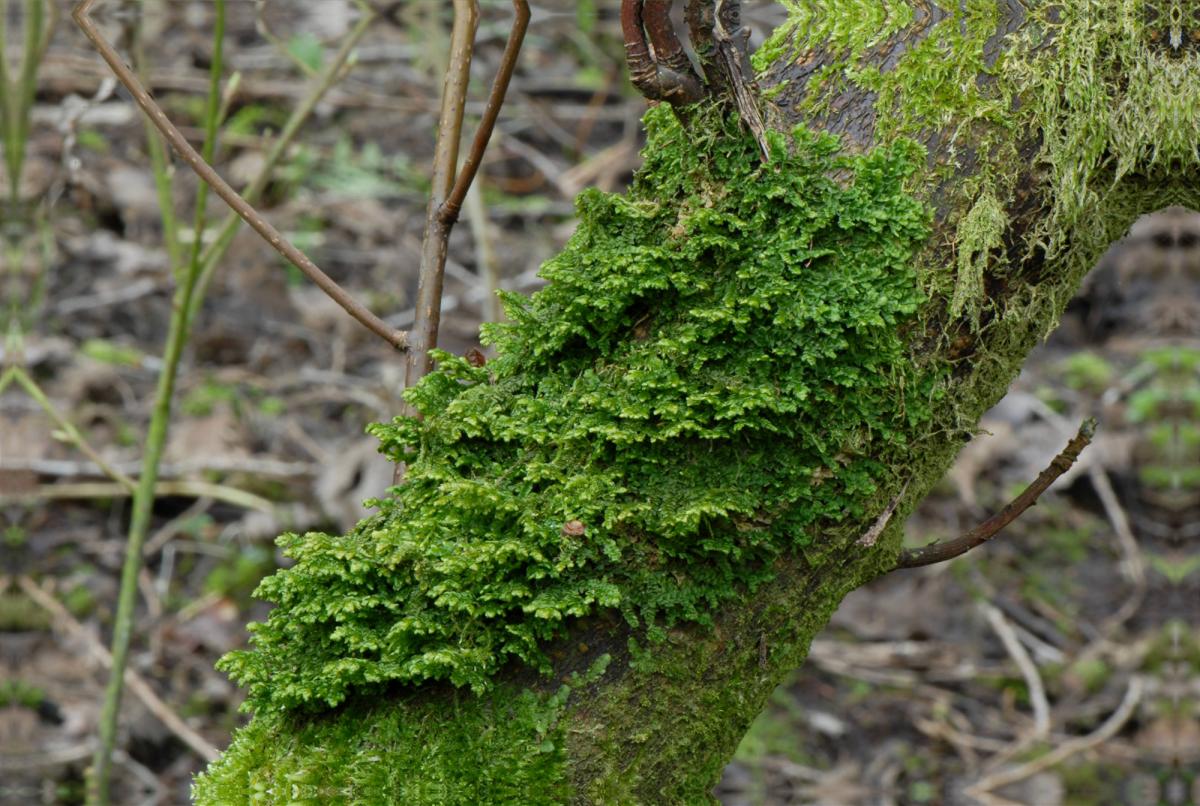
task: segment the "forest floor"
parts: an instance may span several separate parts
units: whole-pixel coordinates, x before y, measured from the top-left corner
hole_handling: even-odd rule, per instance
[[[891,575],[849,596],[792,681],[780,688],[745,740],[717,791],[724,804],[991,803],[1198,803],[1197,642],[1197,564],[1176,545],[1180,527],[1143,471],[1161,445],[1163,386],[1182,381],[1193,404],[1197,351],[1172,351],[1145,337],[1147,311],[1173,322],[1182,299],[1128,291],[1127,274],[1159,265],[1200,276],[1195,217],[1175,216],[1146,223],[1142,242],[1109,257],[984,428],[907,526],[913,544],[954,535],[983,520],[1042,470],[1085,416],[1099,416],[1101,432],[1081,463],[995,543],[946,566]],[[0,396],[0,804],[79,803],[106,681],[105,662],[129,516],[129,495],[72,445],[47,407],[77,426],[105,463],[136,476],[174,291],[142,120],[127,98],[104,83],[109,74],[62,7],[39,72],[18,202],[7,209],[0,301],[10,313],[0,368],[21,365],[44,397],[12,384]],[[396,353],[361,329],[253,235],[242,233],[213,279],[186,352],[142,574],[116,784],[118,804],[186,804],[190,779],[242,721],[239,692],[212,664],[246,640],[244,625],[267,612],[250,591],[282,561],[272,541],[284,530],[347,529],[391,482],[391,470],[362,428],[398,412],[403,366]],[[451,240],[440,346],[459,355],[476,346],[479,322],[497,316],[485,276],[493,269],[505,289],[533,291],[539,265],[559,250],[573,229],[572,199],[585,186],[620,191],[638,165],[644,102],[627,84],[616,14],[618,2],[536,1],[528,41],[478,185]],[[447,27],[446,3],[413,0],[365,36],[352,69],[320,105],[265,193],[265,214],[337,280],[398,328],[410,326]],[[227,60],[241,75],[215,165],[236,185],[254,173],[292,106],[353,23],[351,0],[296,3],[231,0]],[[141,36],[154,97],[195,138],[211,50],[210,2],[148,2],[145,16],[95,14],[110,37]],[[510,3],[484,2],[471,97],[482,100],[509,28]],[[20,58],[23,4],[9,3],[6,56]],[[196,183],[178,164],[174,198],[186,221]],[[781,17],[775,3],[745,3],[760,33]],[[468,132],[483,106],[468,106]]]

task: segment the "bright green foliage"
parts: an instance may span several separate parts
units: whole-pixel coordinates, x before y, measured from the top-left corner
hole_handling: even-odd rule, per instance
[[[564,634],[567,620],[612,607],[654,636],[672,622],[705,622],[714,608],[771,577],[773,557],[806,546],[811,524],[861,517],[885,470],[926,426],[933,381],[910,357],[899,332],[923,302],[911,258],[929,233],[929,214],[903,187],[925,155],[907,140],[863,156],[841,157],[836,139],[798,129],[790,142],[777,135],[770,164],[763,165],[735,122],[714,117],[686,132],[666,108],[649,114],[650,143],[641,177],[627,197],[587,191],[579,200],[580,228],[563,253],[543,267],[550,286],[530,299],[507,297],[510,322],[486,330],[499,358],[479,369],[449,354],[407,397],[424,416],[371,427],[390,457],[409,462],[406,481],[348,536],[288,535],[279,541],[297,564],[264,581],[258,594],[278,604],[266,623],[252,626],[255,649],[228,655],[221,665],[250,690],[250,705],[260,711],[342,701],[352,690],[373,684],[443,679],[484,692],[500,666],[513,658],[548,671],[545,642]]]

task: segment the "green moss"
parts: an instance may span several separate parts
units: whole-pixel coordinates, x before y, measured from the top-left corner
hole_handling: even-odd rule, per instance
[[[236,733],[233,746],[196,781],[192,797],[197,804],[250,804],[254,806],[347,803],[462,804],[526,804],[538,806],[563,803],[567,795],[565,737],[559,718],[574,686],[591,684],[603,674],[609,660],[604,655],[589,672],[549,696],[503,684],[482,697],[453,691],[437,703],[404,697],[375,700],[356,699],[334,713],[322,715],[262,714]]]
[[[912,265],[913,252],[928,234],[928,212],[903,189],[924,155],[905,141],[864,156],[840,157],[837,140],[798,129],[789,140],[775,138],[771,164],[761,165],[738,125],[713,111],[689,133],[664,109],[649,113],[650,143],[638,181],[628,197],[586,191],[579,200],[580,228],[565,251],[542,269],[551,285],[531,299],[507,297],[510,323],[486,331],[500,356],[481,369],[441,352],[438,369],[407,395],[425,418],[372,427],[390,457],[409,462],[406,481],[348,536],[286,535],[280,542],[297,563],[263,582],[259,594],[278,604],[266,623],[252,625],[254,649],[226,656],[221,666],[250,689],[250,705],[260,711],[340,703],[350,692],[388,683],[442,680],[484,692],[501,666],[514,658],[546,672],[545,642],[563,635],[571,619],[613,608],[634,626],[708,621],[714,609],[771,578],[773,558],[808,546],[810,525],[860,517],[887,476],[890,457],[903,454],[928,420],[933,376],[916,368],[898,333],[923,302]]]

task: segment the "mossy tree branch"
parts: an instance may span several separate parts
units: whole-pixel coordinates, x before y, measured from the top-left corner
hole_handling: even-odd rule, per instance
[[[349,536],[286,536],[296,566],[265,581],[260,592],[279,607],[253,630],[255,647],[222,663],[249,691],[254,720],[196,785],[199,804],[352,798],[417,803],[704,803],[746,728],[848,591],[897,566],[902,521],[942,474],[985,410],[1001,397],[1030,349],[1053,327],[1086,270],[1139,214],[1170,204],[1198,204],[1200,168],[1183,110],[1200,84],[1194,68],[1118,5],[1077,0],[1021,3],[1019,20],[1002,16],[1009,4],[919,2],[907,14],[827,2],[820,16],[789,2],[793,17],[755,56],[761,100],[771,100],[767,164],[737,120],[703,104],[689,109],[686,129],[668,110],[651,111],[644,167],[627,197],[586,192],[579,201],[581,224],[569,247],[543,269],[551,285],[532,299],[508,298],[512,324],[488,331],[499,353],[482,368],[448,355],[408,396],[425,418],[375,427],[391,457],[408,462],[407,481]],[[867,546],[858,541],[891,505],[896,513]]]

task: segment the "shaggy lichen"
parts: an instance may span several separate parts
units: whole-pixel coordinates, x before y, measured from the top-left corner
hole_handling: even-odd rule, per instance
[[[564,634],[568,620],[610,608],[654,637],[676,622],[706,622],[715,608],[768,580],[778,554],[805,550],[811,525],[855,518],[928,422],[934,380],[910,356],[900,332],[923,302],[913,265],[914,250],[929,236],[929,213],[904,186],[923,161],[923,150],[905,139],[865,155],[843,157],[834,138],[802,129],[773,139],[771,163],[763,166],[737,123],[710,109],[686,132],[667,109],[650,112],[645,165],[628,197],[586,191],[579,200],[580,227],[565,251],[542,269],[550,285],[531,299],[507,296],[509,322],[486,330],[499,356],[482,368],[441,352],[438,369],[407,395],[423,417],[372,427],[390,457],[408,462],[406,481],[348,536],[288,535],[280,542],[296,564],[264,581],[258,594],[278,604],[265,623],[252,626],[254,649],[227,655],[221,666],[247,687],[256,712],[336,705],[353,693],[386,684],[440,680],[486,692],[501,666],[514,659],[548,671],[545,643]]]
[[[957,234],[957,278],[949,309],[950,316],[956,318],[966,312],[974,328],[978,328],[981,308],[986,298],[984,287],[984,274],[993,251],[1003,247],[1003,234],[1008,222],[1002,206],[992,193],[985,191],[959,223]]]
[[[1110,243],[1121,236],[1139,214],[1175,204],[1195,207],[1200,198],[1195,182],[1184,179],[1200,166],[1196,144],[1200,139],[1200,53],[1195,38],[1196,0],[1030,0],[1017,4],[985,0],[911,0],[907,2],[786,0],[790,20],[778,28],[757,55],[764,80],[789,104],[789,115],[823,121],[847,96],[856,98],[855,114],[870,122],[872,143],[886,143],[899,136],[931,144],[930,178],[951,179],[942,209],[967,211],[978,198],[1010,207],[1019,177],[1051,203],[1023,238],[1028,254],[1040,249],[1042,261],[1054,261],[1062,276],[1081,277]],[[1042,300],[1022,295],[984,322],[977,313],[989,304],[979,271],[1003,277],[1013,268],[1004,249],[978,252],[979,241],[957,244],[958,277],[935,265],[926,270],[931,297],[953,297],[954,315],[967,314],[975,330],[1008,314],[1016,318],[1063,306],[1065,297],[1043,307]],[[1034,142],[1034,186],[1028,184],[1030,167],[1026,142]],[[987,232],[1004,232],[989,205]],[[977,226],[953,221],[961,233],[980,232]],[[1070,293],[1075,283],[1054,284],[1055,293]],[[1038,323],[1046,333],[1054,324],[1053,318]]]

